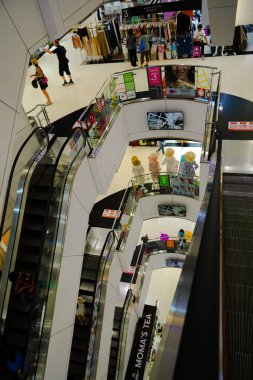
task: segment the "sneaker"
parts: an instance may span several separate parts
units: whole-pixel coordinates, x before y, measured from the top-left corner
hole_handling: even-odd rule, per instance
[[[67,81],[63,81],[65,82],[62,84],[64,86],[68,84]]]
[[[73,80],[71,79],[68,84],[74,84]]]

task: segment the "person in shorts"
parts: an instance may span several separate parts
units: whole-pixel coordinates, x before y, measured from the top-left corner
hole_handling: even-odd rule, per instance
[[[69,61],[67,57],[66,56],[66,49],[62,46],[58,40],[54,40],[53,44],[57,48],[52,51],[45,49],[42,50],[50,54],[56,54],[59,62],[59,74],[63,80],[63,85],[71,84],[75,84],[74,83],[72,79],[71,72],[70,72],[68,63]],[[69,76],[70,81],[68,83],[66,80],[64,73]]]

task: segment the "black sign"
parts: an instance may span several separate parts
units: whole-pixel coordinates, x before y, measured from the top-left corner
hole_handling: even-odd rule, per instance
[[[142,380],[144,375],[145,368],[148,357],[149,348],[155,319],[157,306],[145,305],[142,318],[139,318],[132,347],[131,355],[130,356],[126,373],[125,380],[133,379],[138,380]]]
[[[202,8],[202,0],[189,0],[185,1],[176,1],[168,3],[161,3],[152,5],[140,6],[124,9],[122,11],[122,17],[129,17],[147,15],[147,14],[162,13],[172,11],[193,10],[201,10]]]

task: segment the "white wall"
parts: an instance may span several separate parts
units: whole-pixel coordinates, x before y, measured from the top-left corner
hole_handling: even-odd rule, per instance
[[[253,168],[253,163],[252,159],[253,155],[253,140],[240,140],[242,141],[234,140],[224,140],[222,143],[222,151],[224,167],[224,172],[237,173],[245,173],[252,174]]]
[[[233,42],[235,21],[236,17],[237,4],[237,0],[208,0],[208,11],[211,31],[212,37],[212,45],[219,46],[231,46]]]
[[[236,26],[239,25],[253,24],[253,1],[251,0],[238,0],[237,10],[236,17]]]
[[[197,102],[190,100],[180,99],[164,99],[162,100],[153,100],[142,102],[138,102],[131,104],[127,104],[123,106],[123,111],[125,114],[126,126],[129,138],[129,141],[140,139],[146,139],[155,137],[158,138],[164,137],[165,138],[187,138],[192,140],[201,141],[203,140],[207,105],[204,103]],[[149,130],[147,122],[147,112],[160,112],[160,111],[164,112],[175,111],[183,111],[184,117],[184,130],[164,131],[160,130],[160,131]]]

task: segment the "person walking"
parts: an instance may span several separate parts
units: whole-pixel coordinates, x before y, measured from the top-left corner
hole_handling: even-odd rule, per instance
[[[144,63],[144,56],[146,60],[146,62],[145,66],[148,66],[148,64],[150,56],[150,48],[149,44],[150,36],[148,35],[147,34],[145,29],[142,29],[141,34],[139,41],[139,49],[141,48],[140,52],[141,54],[141,67],[143,67]]]
[[[36,85],[36,87],[40,86],[41,89],[47,100],[47,101],[46,105],[50,105],[53,104],[48,93],[46,89],[48,86],[48,80],[46,76],[44,74],[41,68],[38,63],[38,60],[34,58],[31,61],[36,70],[35,74],[29,76],[31,77],[35,77],[35,78],[37,81],[38,85]]]
[[[133,29],[129,29],[128,32],[128,34],[126,42],[126,46],[128,50],[129,58],[132,66],[135,67],[137,66],[136,61],[137,63],[136,45],[136,37],[133,33]]]
[[[63,85],[74,84],[74,83],[72,79],[71,72],[70,72],[68,63],[69,61],[67,57],[66,56],[66,49],[62,46],[58,40],[54,40],[53,44],[57,48],[52,51],[45,49],[43,49],[43,51],[49,54],[56,54],[59,62],[59,74],[63,80]],[[64,74],[65,72],[68,76],[70,80],[71,81],[67,82],[65,77]]]

